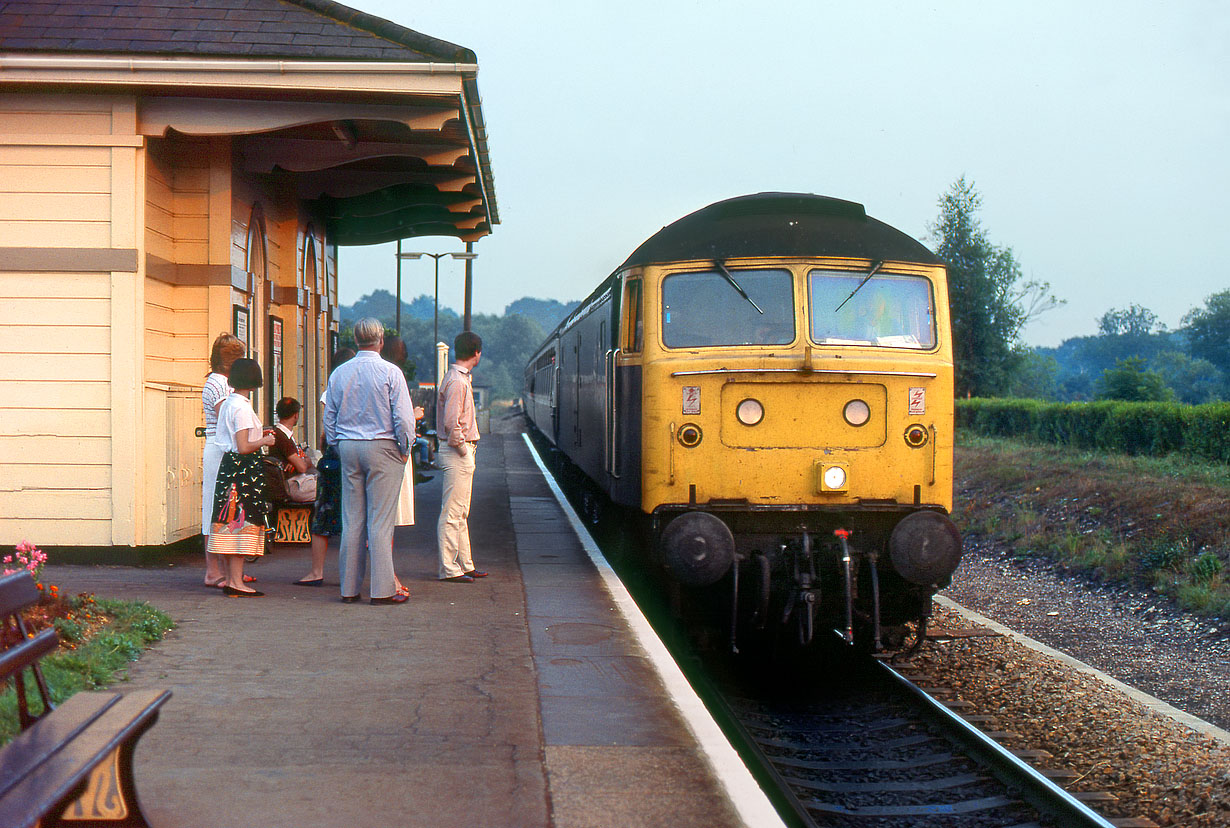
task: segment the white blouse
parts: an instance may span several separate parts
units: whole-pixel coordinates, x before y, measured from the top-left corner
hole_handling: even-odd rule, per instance
[[[216,434],[210,439],[225,451],[239,452],[235,436],[241,429],[248,429],[248,442],[257,442],[262,436],[262,424],[252,407],[250,400],[243,395],[233,391],[226,399],[219,410]]]

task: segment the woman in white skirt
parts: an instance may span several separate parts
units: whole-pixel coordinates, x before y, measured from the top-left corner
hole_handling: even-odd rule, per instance
[[[202,508],[202,533],[206,550],[204,584],[213,587],[223,587],[226,577],[222,561],[208,550],[208,538],[214,511],[213,500],[218,471],[224,451],[214,440],[219,409],[232,391],[228,380],[231,368],[235,360],[244,356],[246,349],[242,341],[228,333],[221,333],[212,344],[210,360],[211,371],[208,375],[202,393],[206,440],[203,455]]]
[[[402,487],[399,494],[394,526],[406,526],[414,524],[414,463],[406,462]],[[404,365],[409,355],[404,342],[400,336],[387,336],[381,351],[381,357],[404,371]],[[396,589],[399,594],[409,594],[409,590],[395,577]],[[422,419],[424,415],[424,408],[415,406],[414,413],[416,420]]]

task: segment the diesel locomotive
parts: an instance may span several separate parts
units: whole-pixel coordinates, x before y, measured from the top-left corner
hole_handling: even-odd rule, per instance
[[[636,517],[646,535],[644,562],[690,602],[719,612],[735,650],[744,636],[771,634],[807,645],[825,628],[875,647],[918,620],[920,641],[935,591],[948,584],[961,556],[961,538],[952,521],[953,369],[945,264],[917,240],[867,215],[859,203],[809,194],[763,193],[719,201],[671,223],[645,241],[551,332],[525,369],[524,405],[530,423],[584,481],[586,513],[612,505]]]

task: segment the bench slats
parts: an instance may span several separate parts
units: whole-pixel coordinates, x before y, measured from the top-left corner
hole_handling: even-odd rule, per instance
[[[0,578],[0,616],[6,616],[14,613],[23,608],[39,602],[40,594],[30,573],[22,570]]]
[[[16,736],[0,754],[0,796],[4,795],[16,782],[75,737],[120,698],[119,694],[102,692],[76,693],[56,709],[56,715],[44,718]]]
[[[154,721],[161,705],[171,696],[167,690],[148,690],[126,693],[94,718],[72,741],[53,753],[35,769],[13,786],[0,802],[0,825],[16,828],[31,828],[39,823],[48,803],[67,799],[88,779],[92,768],[105,759],[117,748],[133,739]],[[54,718],[59,718],[64,706],[60,706]],[[45,722],[39,722],[32,730],[43,726]],[[129,807],[137,807],[134,800]]]
[[[59,642],[58,635],[54,629],[49,628],[42,631],[32,638],[27,639],[4,650],[0,651],[0,680],[6,680],[14,674],[36,664],[41,657],[55,650]]]

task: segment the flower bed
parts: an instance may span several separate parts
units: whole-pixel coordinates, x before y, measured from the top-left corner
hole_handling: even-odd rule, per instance
[[[53,703],[57,705],[77,691],[101,688],[122,677],[127,664],[136,660],[147,646],[161,639],[174,624],[169,616],[144,602],[111,600],[84,593],[73,596],[63,596],[57,586],[43,583],[40,579],[47,555],[24,541],[13,554],[2,557],[6,575],[24,569],[31,572],[43,594],[38,603],[22,612],[27,634],[32,635],[49,627],[56,629],[61,642],[58,650],[42,659],[41,666],[49,687]],[[0,745],[12,738],[17,732],[16,695],[13,687],[0,685]],[[31,681],[26,688],[32,711],[38,712],[40,703]],[[14,629],[3,631],[3,647],[13,643],[11,637],[21,635]]]

